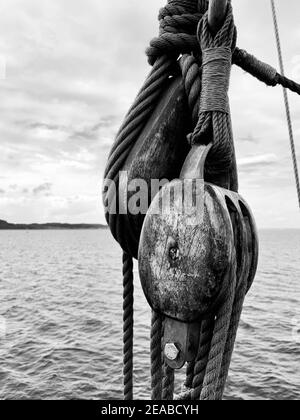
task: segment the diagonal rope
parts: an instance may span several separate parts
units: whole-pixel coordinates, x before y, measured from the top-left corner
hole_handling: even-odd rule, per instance
[[[292,121],[288,96],[287,89],[283,87],[284,101],[286,110],[288,127],[291,147],[292,157],[295,175],[297,192],[298,196],[299,206],[300,209],[300,183],[298,167],[296,150],[294,138]],[[271,0],[272,13],[273,17],[275,32],[277,46],[279,59],[280,70],[283,77],[285,73],[284,68],[283,57],[280,38],[279,28],[276,9],[275,0]]]

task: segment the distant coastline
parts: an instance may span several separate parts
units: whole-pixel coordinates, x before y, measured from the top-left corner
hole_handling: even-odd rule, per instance
[[[30,224],[17,224],[9,223],[3,220],[0,220],[0,230],[73,230],[96,229],[106,229],[107,226],[100,224],[79,224],[57,223],[46,223],[40,224],[36,223]]]

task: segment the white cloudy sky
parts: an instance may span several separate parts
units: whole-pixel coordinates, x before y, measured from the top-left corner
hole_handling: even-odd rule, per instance
[[[144,52],[149,41],[158,31],[157,15],[159,8],[165,4],[165,0],[1,0],[0,5],[0,114],[0,218],[15,222],[56,221],[79,222],[103,222],[100,195],[101,179],[107,155],[118,126],[149,70]],[[240,173],[240,190],[252,206],[260,227],[300,227],[300,220],[295,190],[281,88],[268,88],[235,67],[232,74],[231,101],[234,129]],[[239,34],[238,45],[277,67],[277,62],[269,0],[233,0]],[[287,74],[300,81],[300,5],[298,0],[277,0]],[[300,152],[300,96],[290,95],[296,142]],[[4,79],[3,66],[6,61],[6,75]]]

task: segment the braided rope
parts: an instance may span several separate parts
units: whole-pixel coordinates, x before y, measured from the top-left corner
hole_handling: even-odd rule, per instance
[[[290,140],[291,151],[295,177],[297,193],[298,197],[299,209],[300,207],[300,182],[296,150],[294,138],[293,128],[290,109],[289,101],[287,91],[284,87],[283,91],[285,107],[286,111],[288,128]],[[272,13],[273,17],[275,32],[277,46],[279,59],[280,70],[284,78],[284,66],[281,45],[277,16],[275,4],[275,0],[271,0]]]
[[[124,354],[124,400],[133,400],[133,342],[134,312],[133,306],[134,302],[133,269],[133,260],[128,254],[124,253],[123,256],[123,334],[124,332],[123,339],[124,346],[123,350]]]
[[[196,127],[190,139],[192,144],[198,143],[203,144],[207,144],[213,140],[213,146],[207,161],[207,166],[209,169],[209,173],[218,174],[221,172],[227,172],[231,169],[234,158],[234,152],[228,101],[228,97],[227,93],[229,82],[231,64],[229,61],[229,57],[224,55],[229,50],[234,51],[236,40],[236,29],[234,23],[232,7],[229,2],[226,18],[222,28],[214,38],[209,30],[208,15],[204,16],[199,27],[199,39],[202,52],[207,55],[207,65],[203,69],[202,88],[199,119]]]
[[[175,377],[175,373],[174,369],[171,369],[165,362],[164,365],[164,374],[162,388],[162,400],[166,400],[171,401],[174,399],[174,391]]]
[[[180,63],[183,79],[190,109],[192,113],[192,119],[195,127],[197,122],[199,113],[200,97],[201,92],[202,88],[201,71],[198,63],[199,61],[194,56],[190,55],[183,55],[180,61]]]
[[[286,89],[288,89],[291,91],[300,95],[300,84],[293,81],[282,75],[278,73],[277,72],[276,78],[276,82],[280,85]]]
[[[222,400],[228,375],[236,339],[244,302],[246,294],[248,290],[248,285],[251,263],[247,250],[244,254],[239,256],[240,261],[238,263],[237,273],[238,277],[237,280],[235,297],[233,305],[233,309],[231,317],[230,326],[224,353],[223,358],[221,371],[217,387],[216,396],[216,400]],[[238,247],[240,242],[249,244],[251,241],[250,234],[251,236],[251,229],[249,225],[249,230],[245,230],[246,226],[237,213],[231,213],[232,224],[234,233],[236,248]],[[243,230],[243,232],[237,230],[239,225]]]
[[[187,363],[186,372],[186,379],[184,385],[185,389],[188,390],[192,388],[193,381],[194,379],[195,361],[193,361]]]
[[[236,339],[241,316],[242,312],[247,289],[247,276],[244,276],[243,281],[241,285],[236,294],[234,303],[233,308],[227,340],[225,349],[223,357],[222,366],[220,376],[218,382],[216,393],[216,400],[222,400],[225,387],[228,375],[233,352]]]
[[[235,258],[231,274],[231,283],[227,298],[217,313],[211,346],[208,363],[207,364],[203,386],[201,393],[200,400],[215,400],[219,378],[221,373],[222,363],[226,345],[231,319],[231,317],[235,295],[236,283],[236,261]]]
[[[191,399],[194,400],[199,400],[201,393],[205,377],[206,369],[209,357],[211,346],[214,328],[215,321],[214,317],[202,321],[199,349],[195,366],[194,373],[194,377],[192,386]]]
[[[187,0],[183,1],[173,0],[169,0],[167,6],[162,9],[159,14],[160,27],[159,36],[151,40],[149,48],[146,51],[150,65],[153,65],[158,57],[166,55],[175,59],[176,61],[180,54],[193,51],[197,48],[197,41],[195,35],[197,26],[202,14],[198,13],[198,0]]]
[[[162,347],[161,343],[163,326],[162,317],[154,311],[152,311],[151,339],[151,378],[152,400],[162,400],[162,380],[163,376],[162,365]]]

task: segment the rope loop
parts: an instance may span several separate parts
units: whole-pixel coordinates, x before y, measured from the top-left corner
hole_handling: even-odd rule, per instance
[[[159,30],[160,35],[152,40],[149,47],[146,51],[150,65],[153,65],[160,56],[166,55],[176,60],[180,54],[189,53],[193,51],[198,51],[199,47],[196,36],[197,26],[202,15],[198,7],[204,8],[198,0],[187,0],[183,1],[177,0],[168,0],[168,4],[159,11],[160,31]]]

